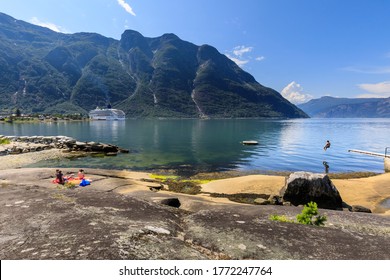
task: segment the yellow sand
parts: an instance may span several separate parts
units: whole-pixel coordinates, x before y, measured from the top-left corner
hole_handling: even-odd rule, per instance
[[[371,177],[358,179],[350,179],[344,180],[336,179],[332,180],[337,189],[338,189],[343,200],[350,205],[360,205],[368,208],[376,212],[382,212],[386,210],[381,209],[380,204],[384,199],[390,199],[390,173],[383,174]],[[390,214],[388,209],[385,214]]]
[[[381,202],[389,197],[390,200],[390,173],[387,173],[367,178],[353,179],[337,179],[331,180],[339,191],[343,201],[350,205],[360,205],[368,208],[375,212],[390,215],[390,210],[387,210],[380,207]],[[213,193],[223,193],[227,194],[242,193],[276,194],[279,194],[279,192],[284,185],[286,178],[282,176],[254,175],[246,176],[219,180],[213,181],[206,184],[202,185],[202,191]]]
[[[202,192],[219,193],[231,194],[238,193],[247,193],[270,194],[278,194],[280,190],[285,184],[285,177],[281,176],[257,175],[250,175],[246,176],[224,179],[218,180],[207,183],[202,185]]]

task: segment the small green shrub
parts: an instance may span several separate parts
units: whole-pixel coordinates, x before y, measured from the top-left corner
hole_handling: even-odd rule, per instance
[[[323,216],[319,215],[317,204],[314,202],[310,202],[306,205],[305,205],[303,211],[302,209],[302,213],[297,215],[297,221],[302,224],[313,225],[319,226],[323,226],[326,220],[327,220],[326,216]]]
[[[12,143],[11,142],[9,139],[5,138],[0,138],[0,145],[4,145]]]
[[[287,222],[294,223],[294,220],[289,219],[289,218],[284,215],[271,215],[270,218],[270,220],[275,221],[283,222]]]
[[[301,213],[296,216],[297,222],[303,224],[309,225],[324,226],[327,219],[327,217],[325,216],[319,215],[318,208],[317,204],[314,202],[310,202],[306,205],[305,205]],[[290,219],[283,215],[282,216],[278,215],[270,215],[270,220],[274,221],[287,222],[296,223],[294,220]]]

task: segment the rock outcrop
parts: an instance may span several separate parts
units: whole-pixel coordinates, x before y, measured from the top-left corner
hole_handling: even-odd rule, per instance
[[[2,145],[0,147],[0,155],[14,154],[18,154],[39,151],[53,149],[53,148],[58,149],[64,150],[68,152],[80,152],[99,153],[103,153],[107,155],[115,155],[121,152],[127,153],[129,151],[114,145],[96,142],[84,142],[78,141],[72,137],[64,136],[6,136],[0,135],[0,139],[5,139],[11,142],[10,144]]]
[[[373,212],[369,209],[363,206],[357,205],[352,205],[350,209],[348,209],[352,212],[360,212],[367,213],[371,213]]]
[[[319,208],[333,209],[342,210],[342,199],[337,189],[326,174],[319,174],[307,172],[294,172],[288,178],[285,187],[280,191],[284,201],[291,202],[292,205],[305,205],[311,201],[316,202]]]

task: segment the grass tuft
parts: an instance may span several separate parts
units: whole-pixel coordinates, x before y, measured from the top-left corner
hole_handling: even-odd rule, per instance
[[[0,138],[0,145],[4,145],[12,143],[11,142],[9,139],[5,138]]]

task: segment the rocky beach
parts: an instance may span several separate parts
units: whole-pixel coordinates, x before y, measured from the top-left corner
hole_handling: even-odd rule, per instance
[[[114,145],[104,143],[92,142],[81,142],[71,137],[63,136],[6,136],[0,135],[0,140],[4,140],[4,144],[0,145],[0,156],[7,155],[6,160],[0,162],[0,169],[19,168],[37,162],[46,160],[55,159],[78,157],[84,156],[88,154],[100,154],[110,156],[114,156],[120,153],[128,153],[129,151]]]
[[[114,145],[96,142],[82,142],[67,136],[8,136],[0,135],[0,139],[4,142],[0,147],[0,155],[15,155],[46,150],[56,149],[61,150],[64,152],[73,153],[101,153],[107,155],[115,155],[120,152],[127,153],[130,151]]]
[[[26,164],[55,157],[65,157],[72,153],[68,148],[54,147],[39,151],[2,155],[0,163],[0,201],[1,205],[0,254],[1,259],[220,259],[372,259],[390,259],[390,227],[389,210],[382,204],[390,196],[390,172],[365,178],[347,179],[333,179],[329,184],[336,189],[343,203],[341,210],[319,208],[319,212],[327,217],[326,225],[322,227],[274,221],[270,220],[270,215],[281,215],[293,220],[302,210],[302,205],[294,206],[290,203],[271,203],[272,198],[280,196],[288,178],[284,176],[250,175],[200,182],[200,191],[193,195],[171,191],[166,183],[149,173],[113,170],[86,169],[86,175],[91,181],[91,185],[84,187],[73,185],[59,185],[53,183],[56,168],[25,168]],[[265,200],[257,204],[240,203],[231,199],[229,195],[244,195]],[[61,169],[65,174],[76,174],[78,170],[74,168]],[[11,147],[15,147],[23,141],[12,141]],[[371,213],[363,212],[368,209]]]

